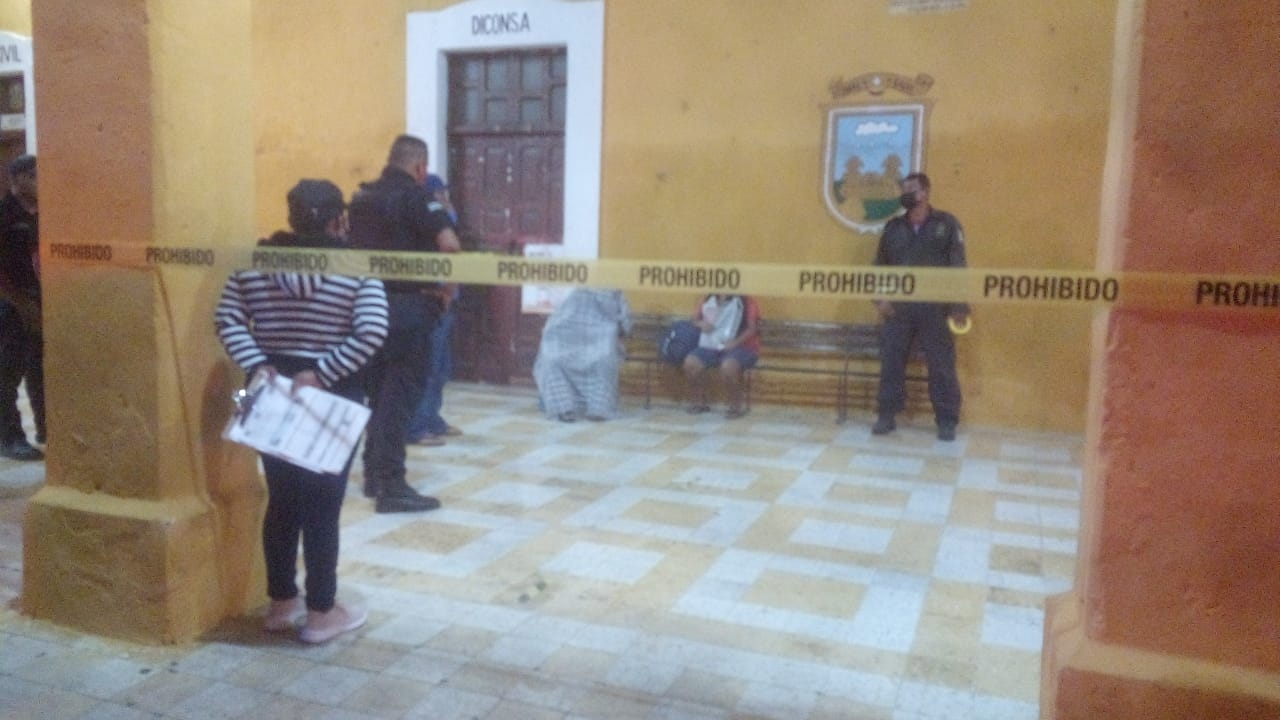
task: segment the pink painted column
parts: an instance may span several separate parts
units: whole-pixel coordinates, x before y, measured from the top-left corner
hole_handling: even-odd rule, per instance
[[[1280,306],[1261,309],[1113,311],[1095,324],[1079,561],[1075,589],[1051,600],[1046,613],[1041,718],[1059,720],[1280,719],[1280,373]],[[1151,0],[1120,3],[1117,64],[1099,263],[1103,270],[1256,276],[1259,283],[1280,284],[1280,18],[1272,0]]]

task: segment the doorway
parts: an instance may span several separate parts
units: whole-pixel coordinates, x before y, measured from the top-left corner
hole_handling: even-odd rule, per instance
[[[567,80],[567,51],[560,47],[451,54],[448,58],[447,145],[452,198],[459,212],[461,233],[465,244],[477,250],[521,255],[526,244],[564,244],[565,135]],[[470,288],[460,304],[455,343],[455,364],[460,378],[507,384],[513,376],[526,376],[527,337],[540,334],[522,326],[544,319],[521,314],[520,287]]]

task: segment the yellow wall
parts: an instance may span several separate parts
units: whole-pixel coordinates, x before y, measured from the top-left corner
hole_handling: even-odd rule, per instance
[[[0,29],[19,34],[30,36],[32,31],[31,0],[0,0]]]
[[[1081,0],[1069,3],[971,3],[966,10],[926,15],[889,15],[886,0],[806,0],[805,4],[731,0],[607,0],[601,257],[826,262],[845,265],[869,263],[876,237],[850,232],[827,214],[821,194],[823,128],[831,78],[877,71],[934,76],[925,164],[935,182],[934,204],[956,213],[965,225],[973,267],[1091,269],[1095,254],[1102,161],[1108,113],[1115,0]],[[405,13],[449,6],[448,0],[275,0],[252,3],[253,233],[263,235],[284,224],[283,196],[299,177],[329,177],[348,192],[380,170],[389,139],[405,129]],[[1089,311],[1024,309],[993,305],[976,307],[976,330],[958,343],[968,423],[1081,431],[1086,387]],[[872,320],[867,303],[762,298],[767,318]],[[677,294],[637,294],[632,300],[639,310],[685,312],[691,298]],[[20,32],[30,24],[29,2],[0,2],[0,25]],[[205,144],[212,155],[223,151],[217,141]]]
[[[358,182],[376,177],[382,168],[391,139],[405,130],[405,4],[403,0],[362,0],[358,3],[339,0],[273,0],[252,2],[254,57],[254,138],[257,196],[255,215],[257,231],[263,236],[285,225],[285,194],[302,177],[329,178],[349,195]]]
[[[1108,114],[1115,0],[1084,0],[1068,3],[973,3],[963,11],[919,15],[889,15],[886,0],[807,0],[803,3],[727,0],[607,0],[601,257],[866,264],[877,238],[851,232],[828,215],[821,194],[823,128],[831,78],[880,71],[934,76],[925,164],[935,182],[934,204],[957,214],[967,230],[971,266],[1092,269],[1098,228],[1099,188]],[[263,234],[283,224],[283,195],[299,176],[328,176],[347,191],[378,172],[389,138],[404,129],[404,13],[450,5],[440,0],[370,0],[357,5],[336,0],[279,0],[254,3],[257,230]],[[975,331],[960,341],[960,363],[970,423],[1081,431],[1087,378],[1088,311],[978,306]],[[762,298],[768,318],[872,320],[869,303]],[[638,310],[684,312],[692,301],[688,295],[636,294]]]
[[[971,266],[1089,269],[1093,264],[1107,117],[1114,1],[1063,3],[972,3],[968,10],[930,15],[888,15],[885,1],[809,0],[804,4],[668,0],[616,1],[607,3],[605,157],[602,256],[867,264],[874,253],[876,236],[851,233],[828,215],[820,192],[827,81],[877,70],[934,77],[925,164],[934,182],[934,203],[957,214],[966,228]],[[968,422],[1078,431],[1082,428],[1087,372],[1088,314],[1080,311],[1030,311],[978,306],[975,331],[959,343]],[[764,313],[777,317],[872,320],[869,304],[765,299]]]

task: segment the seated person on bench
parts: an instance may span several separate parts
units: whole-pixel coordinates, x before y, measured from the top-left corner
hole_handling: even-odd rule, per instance
[[[685,358],[683,367],[687,379],[690,414],[701,414],[710,410],[707,400],[707,387],[704,373],[707,369],[719,367],[727,398],[726,419],[736,419],[746,414],[743,383],[745,370],[755,366],[759,357],[760,344],[759,333],[760,309],[754,298],[744,295],[711,294],[698,303],[693,316],[693,323],[702,331],[698,346]]]
[[[565,422],[573,422],[579,415],[596,421],[616,417],[619,397],[619,377],[625,353],[621,338],[631,333],[632,321],[629,305],[620,290],[575,288],[554,311],[544,327],[533,373],[543,409],[547,416]]]

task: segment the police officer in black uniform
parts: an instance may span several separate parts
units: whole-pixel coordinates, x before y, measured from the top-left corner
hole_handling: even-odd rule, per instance
[[[878,419],[872,429],[873,434],[886,434],[896,429],[895,415],[904,409],[906,400],[905,374],[913,341],[918,341],[926,359],[929,395],[934,409],[938,440],[954,441],[962,400],[956,367],[955,343],[948,324],[949,317],[959,322],[968,317],[969,309],[965,303],[896,303],[877,301],[876,306],[883,321],[881,345],[881,372],[878,399]],[[912,173],[903,180],[900,201],[906,212],[889,220],[880,239],[874,265],[916,267],[966,267],[963,231],[957,219],[949,213],[933,208],[929,203],[930,179],[923,173]]]
[[[376,497],[377,513],[428,511],[440,507],[438,499],[420,494],[406,482],[406,434],[415,406],[425,390],[431,333],[443,308],[438,294],[432,285],[405,281],[385,281],[389,307],[389,336],[367,370],[367,387],[371,410],[363,455],[365,496]],[[387,164],[378,180],[362,184],[353,196],[349,207],[351,244],[354,248],[385,251],[458,252],[460,245],[447,211],[430,197],[423,185],[428,173],[428,145],[420,138],[401,134],[392,144]]]

